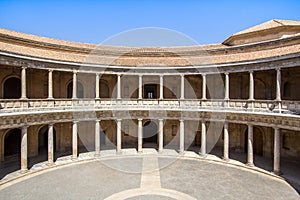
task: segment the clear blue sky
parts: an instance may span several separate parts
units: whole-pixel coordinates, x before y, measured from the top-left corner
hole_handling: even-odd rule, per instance
[[[120,32],[135,28],[146,27],[161,27],[175,30],[183,33],[193,38],[200,44],[205,44],[218,43],[223,41],[229,36],[239,31],[272,19],[281,19],[300,20],[300,0],[284,0],[280,1],[276,0],[272,1],[268,0],[248,0],[224,1],[218,0],[212,1],[190,0],[127,0],[106,0],[100,1],[93,0],[79,1],[63,0],[59,1],[53,0],[49,1],[45,0],[34,1],[0,0],[0,27],[21,32],[59,39],[98,44],[107,38]]]

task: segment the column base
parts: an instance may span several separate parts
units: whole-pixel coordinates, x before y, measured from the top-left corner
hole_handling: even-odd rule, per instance
[[[230,162],[228,161],[231,159],[223,157],[222,160],[226,162]]]
[[[54,98],[52,97],[48,97],[47,100],[54,100]]]
[[[138,154],[142,154],[144,152],[142,150],[138,150],[137,152]]]
[[[78,160],[78,156],[72,156],[71,160],[74,161]]]
[[[116,153],[117,155],[121,155],[122,154],[122,150],[120,149],[121,150],[117,150]]]
[[[96,159],[99,158],[100,158],[100,153],[95,153],[94,156]]]
[[[255,166],[254,163],[247,162],[246,165],[246,166],[253,167]]]
[[[274,169],[273,173],[276,175],[279,175],[277,176],[284,174],[279,170],[280,171],[275,171]]]
[[[22,174],[24,174],[28,172],[30,170],[26,169],[21,169],[19,172]]]
[[[52,161],[47,161],[49,162],[45,165],[50,166],[52,166],[56,164]]]
[[[185,151],[183,150],[179,150],[179,154],[182,155],[183,155]]]
[[[203,154],[200,152],[199,154],[201,158],[206,158],[207,156],[207,154]]]

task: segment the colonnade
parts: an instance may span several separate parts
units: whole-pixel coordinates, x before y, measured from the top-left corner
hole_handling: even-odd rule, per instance
[[[26,71],[27,67],[22,67],[21,74],[21,99],[27,99],[26,84]],[[281,69],[277,67],[276,72],[276,101],[281,101]],[[225,72],[224,96],[224,100],[230,100],[230,89],[229,87],[230,83],[230,76],[229,72]],[[249,71],[249,100],[253,101],[255,100],[254,95],[254,71]],[[48,99],[53,99],[53,71],[51,68],[48,72]],[[78,72],[73,70],[73,90],[72,99],[77,99],[77,76]],[[202,78],[202,100],[206,100],[207,74],[201,74]],[[138,100],[143,98],[142,92],[143,82],[143,74],[138,74]],[[96,72],[95,77],[95,99],[99,99],[100,97],[99,89],[100,74]],[[181,100],[185,99],[185,74],[180,74],[181,80],[180,98]],[[121,99],[121,78],[123,74],[117,74],[117,99]],[[159,99],[164,99],[163,94],[164,76],[168,75],[159,75],[160,89]]]
[[[280,129],[276,127],[274,129],[274,163],[273,170],[275,174],[280,174]],[[28,146],[27,139],[27,130],[28,126],[22,126],[21,143],[21,171],[27,171],[27,160],[28,156],[27,151]],[[252,167],[254,166],[253,157],[253,125],[248,123],[247,153],[247,161],[246,165]],[[50,165],[54,163],[53,128],[54,123],[48,124],[48,162]],[[78,133],[78,121],[73,121],[72,128],[72,159],[75,160],[78,158],[78,143],[77,139]],[[228,122],[224,122],[224,127],[223,160],[227,162],[230,158],[229,147],[229,126]],[[199,154],[203,157],[206,157],[207,153],[206,144],[207,143],[206,138],[206,121],[201,119],[201,146]],[[100,140],[100,120],[96,118],[95,123],[95,158],[99,157],[101,153]],[[179,123],[180,124],[179,131],[179,153],[184,153],[185,149],[185,145],[184,141],[185,135],[185,120],[180,118]],[[143,151],[143,125],[142,127],[143,118],[137,119],[138,123],[138,145],[137,152],[140,153]],[[163,151],[163,134],[164,119],[158,119],[159,128],[158,129],[158,151],[161,152]],[[117,119],[117,142],[116,151],[119,155],[122,151],[122,145],[121,129],[122,119]]]

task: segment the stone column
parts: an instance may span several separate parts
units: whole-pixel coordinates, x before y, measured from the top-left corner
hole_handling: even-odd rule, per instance
[[[180,119],[182,120],[178,120],[180,121],[180,142],[179,153],[184,153],[184,120]]]
[[[121,153],[121,119],[117,119],[117,153]]]
[[[224,127],[224,146],[223,159],[226,161],[230,160],[229,159],[229,139],[228,126],[228,122],[225,122]]]
[[[143,84],[142,79],[142,75],[139,75],[139,90],[137,91],[139,91],[138,95],[138,99],[142,99],[143,98],[142,95]]]
[[[72,99],[77,99],[77,72],[74,71],[73,74],[73,88]]]
[[[252,124],[248,124],[248,131],[247,146],[247,165],[250,166],[254,166],[253,159],[253,126]]]
[[[48,73],[48,99],[53,99],[53,70],[49,70]]]
[[[249,100],[252,100],[253,102],[254,98],[254,82],[253,71],[249,71]]]
[[[26,84],[26,71],[27,67],[22,67],[21,76],[21,99],[27,99]]]
[[[100,84],[99,86],[100,82],[99,79],[99,75],[97,72],[96,76],[95,85],[95,97],[96,99],[100,99],[100,86],[99,88]]]
[[[95,157],[99,157],[100,155],[100,133],[101,135],[100,128],[100,120],[96,119],[95,122]]]
[[[72,158],[73,160],[77,159],[78,153],[78,145],[77,143],[78,131],[77,129],[78,121],[73,121],[72,137]]]
[[[159,99],[161,99],[162,101],[163,97],[163,75],[160,75],[160,95]]]
[[[201,122],[201,156],[206,156],[206,123],[203,119]]]
[[[28,162],[28,155],[27,151],[28,147],[27,134],[27,128],[28,128],[27,126],[23,126],[21,132],[21,172],[24,172],[28,170],[27,164]]]
[[[229,89],[230,91],[229,86],[229,73],[226,72],[225,75],[225,98],[223,99],[228,100],[229,100]]]
[[[277,74],[276,79],[276,100],[279,101],[281,100],[281,69],[279,68],[277,69],[276,70]]]
[[[143,136],[143,130],[142,123],[142,119],[138,119],[138,152],[141,153],[142,151]]]
[[[202,74],[202,100],[206,100],[207,99],[206,96],[206,74]]]
[[[274,157],[274,174],[280,174],[280,147],[281,149],[280,144],[280,129],[278,128],[274,128]]]
[[[53,130],[53,123],[52,123],[48,125],[48,164],[53,164],[54,162],[54,140],[53,133],[54,135]]]
[[[159,119],[159,148],[158,149],[160,153],[163,149],[163,126],[164,124],[163,119]]]
[[[118,74],[117,77],[117,99],[121,99],[121,74]]]
[[[185,75],[181,74],[181,95],[180,99],[184,99],[185,98],[184,95],[185,91],[184,84],[185,86],[184,81],[184,76]]]

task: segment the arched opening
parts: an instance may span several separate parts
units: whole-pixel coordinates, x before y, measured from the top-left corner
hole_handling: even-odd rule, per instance
[[[157,84],[145,84],[144,87],[144,98],[149,99],[156,99],[157,97]]]
[[[289,82],[285,82],[283,88],[283,98],[289,99],[290,97],[291,99],[291,83]]]
[[[3,90],[4,88],[3,94],[4,92],[3,97],[5,99],[17,99],[21,97],[21,81],[20,79],[15,77],[10,77],[12,78],[8,78],[4,83],[4,85]]]
[[[20,155],[21,151],[21,130],[19,129],[12,129],[5,135],[4,144],[4,156],[7,157],[14,157]]]
[[[15,171],[19,170],[21,166],[21,161],[20,163],[21,157],[20,159],[21,149],[21,130],[19,129],[12,129],[7,132],[4,138],[4,163],[6,163],[1,166],[5,167],[5,169],[1,169],[0,172],[0,180],[8,174]]]
[[[253,129],[253,153],[256,155],[263,156],[263,133],[259,128],[255,127]],[[248,127],[245,132],[244,150],[247,154],[248,142]]]
[[[155,122],[151,121],[146,121],[143,128],[143,145],[146,147],[153,147],[153,143],[154,145],[154,147],[157,148],[157,135],[158,131],[157,124]]]
[[[77,98],[83,98],[84,96],[84,90],[83,85],[79,82],[77,82]],[[73,81],[72,81],[68,84],[67,89],[67,98],[72,98],[73,96]]]
[[[268,99],[267,95],[266,94],[266,87],[265,83],[261,80],[259,79],[255,79],[254,94],[255,92],[254,98],[257,99],[264,99],[264,100]]]
[[[107,84],[105,82],[101,81],[100,84],[100,98],[109,98],[109,88]]]
[[[48,151],[48,125],[44,125],[39,131],[38,136],[38,149],[39,157],[44,158],[46,157],[47,159]],[[53,143],[54,153],[56,150],[56,131],[54,127],[53,129]]]

